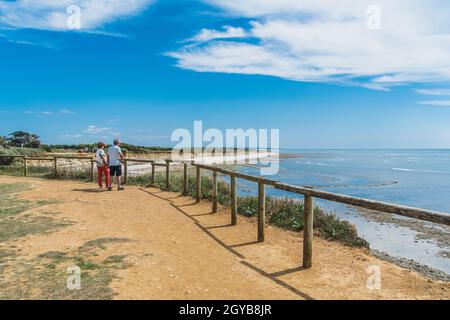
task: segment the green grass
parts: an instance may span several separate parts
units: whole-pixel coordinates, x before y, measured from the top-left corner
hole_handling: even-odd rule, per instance
[[[48,299],[53,300],[67,299],[82,300],[102,300],[113,299],[114,293],[109,285],[115,276],[115,270],[128,267],[122,262],[127,255],[117,255],[108,257],[105,261],[93,261],[94,257],[99,256],[98,250],[106,250],[108,245],[130,241],[129,239],[112,237],[95,239],[87,242],[73,253],[53,251],[43,253],[31,258],[21,255],[20,250],[15,242],[18,238],[38,234],[48,234],[71,224],[70,221],[53,219],[46,213],[29,213],[28,210],[44,205],[54,203],[53,201],[28,201],[19,199],[18,194],[31,188],[30,184],[0,184],[0,300]],[[68,290],[67,285],[68,274],[66,269],[71,266],[78,266],[81,270],[81,290]]]
[[[106,249],[106,248],[108,244],[117,243],[125,243],[130,241],[129,239],[125,238],[117,238],[110,237],[106,238],[100,238],[89,241],[78,249],[84,252],[98,249],[98,248],[102,249]]]
[[[39,216],[32,216],[26,217],[20,216],[22,217],[13,217],[8,219],[4,219],[0,220],[0,242],[9,241],[13,241],[19,238],[31,235],[38,234],[43,234],[51,232],[62,227],[70,225],[71,223],[67,221],[56,221],[52,218]]]
[[[115,276],[113,271],[120,266],[113,264],[96,264],[82,257],[77,256],[73,257],[65,253],[61,253],[54,257],[45,253],[29,260],[20,260],[11,266],[16,277],[8,278],[4,277],[2,285],[0,288],[0,299],[5,300],[28,300],[32,299],[47,300],[108,300],[113,298],[114,292],[109,286]],[[80,267],[81,271],[81,290],[69,290],[67,287],[67,280],[68,276],[67,267],[74,266]]]
[[[92,252],[86,252],[83,248],[96,251],[101,249],[97,243],[99,242],[103,245],[107,245],[117,241],[94,240],[88,242],[72,254],[66,252],[54,251],[45,252],[31,259],[20,259],[16,253],[9,251],[0,251],[0,279],[3,283],[0,287],[0,300],[23,300],[27,299],[52,300],[108,300],[114,298],[114,292],[109,286],[115,277],[115,270],[126,268],[123,261],[127,255],[119,255],[111,256],[102,262],[95,262],[91,260]],[[78,266],[81,270],[81,290],[68,290],[67,285],[67,267]],[[3,268],[8,263],[10,270],[9,274],[14,273],[13,277],[3,275]],[[116,238],[102,238],[106,239],[118,239]]]
[[[30,185],[26,184],[0,184],[0,219],[8,218],[8,217],[16,215],[25,211],[32,207],[32,203],[28,201],[19,199],[15,196],[19,193],[30,189]]]
[[[73,180],[86,181],[91,180],[91,173],[90,169],[82,170],[63,170],[59,169],[57,174],[55,176],[55,174],[52,169],[49,170],[52,172],[48,172],[42,177],[46,179],[63,180]]]
[[[111,256],[106,259],[105,259],[104,263],[109,264],[113,264],[122,263],[123,261],[127,256],[125,255],[114,255],[112,256]]]
[[[28,210],[48,204],[50,202],[46,201],[33,202],[20,199],[17,196],[19,193],[30,189],[30,185],[26,184],[0,184],[0,242],[11,241],[30,235],[37,234],[46,233],[71,224],[67,221],[58,221],[49,217],[24,214]]]

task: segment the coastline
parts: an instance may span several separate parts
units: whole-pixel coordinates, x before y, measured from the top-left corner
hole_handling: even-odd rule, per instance
[[[439,265],[434,264],[434,260],[439,259],[448,263],[450,256],[450,228],[446,227],[435,228],[431,223],[399,217],[389,214],[345,206],[345,210],[337,215],[340,219],[348,221],[356,226],[359,234],[363,236],[370,244],[374,254],[384,259],[437,280],[450,281],[450,272],[439,267]],[[266,159],[270,157],[269,153],[264,154],[253,152],[246,154],[245,152],[235,156],[225,157],[204,157],[203,162],[220,162],[217,160],[226,160],[226,162],[241,161],[245,159]],[[129,163],[129,176],[138,176],[151,173],[151,164],[137,164]],[[85,165],[75,160],[64,160],[62,165],[69,170],[80,170]],[[416,247],[404,249],[402,237],[407,232],[409,239],[413,241]],[[291,154],[280,154],[278,158],[297,158],[303,155],[293,153]],[[252,164],[237,164],[238,167],[259,167]],[[318,206],[328,212],[334,213],[326,206],[322,206],[319,201]],[[182,169],[179,164],[170,164],[176,170]],[[159,173],[166,169],[158,166],[155,170]],[[402,250],[398,252],[397,248],[392,248],[398,243]],[[435,243],[439,250],[431,250]],[[418,254],[404,254],[409,250]],[[366,239],[367,234],[373,235],[372,239]],[[160,155],[162,159],[167,157],[168,153]],[[440,256],[435,258],[430,258],[432,254]],[[189,159],[199,161],[199,157]],[[348,219],[357,215],[357,219]],[[49,163],[43,163],[45,167]],[[389,245],[390,241],[394,245]]]
[[[342,214],[338,214],[338,218],[348,221],[356,226],[360,235],[364,236],[368,234],[382,234],[379,238],[368,240],[371,245],[371,251],[373,255],[382,259],[393,263],[399,266],[419,273],[432,279],[449,282],[450,280],[450,271],[442,270],[443,260],[448,262],[450,258],[449,254],[450,250],[450,227],[438,226],[428,222],[400,217],[391,214],[356,208],[345,206],[346,212]],[[395,249],[396,244],[400,244],[402,237],[407,234],[417,248],[408,248],[402,252]],[[135,176],[147,173],[151,166],[145,165],[132,165],[129,170],[130,174]],[[298,153],[291,153],[289,154],[278,154],[279,159],[292,159],[304,156]],[[241,155],[237,158],[228,156],[227,161],[240,160],[245,159],[245,155]],[[258,165],[250,164],[237,164],[236,167],[251,167],[258,168]],[[424,246],[423,252],[419,254],[410,254],[409,250],[422,250],[420,245]],[[328,212],[333,212],[333,210],[318,203],[318,206]],[[217,162],[218,158],[210,157],[206,159],[209,162]],[[349,215],[355,215],[359,216],[357,220],[349,219]],[[258,158],[258,154],[254,153],[248,157],[253,159]],[[379,248],[379,243],[384,242],[384,250]],[[157,172],[162,172],[165,168],[157,168]],[[393,185],[399,182],[394,181],[386,185]],[[384,228],[388,230],[383,234],[380,230]],[[439,248],[436,252],[432,252],[435,247]],[[392,229],[399,235],[393,235]],[[271,155],[265,155],[266,160]],[[172,164],[175,168],[180,165]],[[376,227],[370,230],[373,225]],[[195,158],[197,162],[200,158]],[[430,258],[434,253],[434,258]],[[437,255],[439,250],[440,256]],[[390,226],[389,230],[386,226]],[[376,249],[372,249],[373,245]]]

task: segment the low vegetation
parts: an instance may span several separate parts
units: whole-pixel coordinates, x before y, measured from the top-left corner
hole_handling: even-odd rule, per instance
[[[64,144],[62,145],[42,145],[41,147],[47,152],[69,151],[78,152],[94,152],[98,148],[97,144],[80,144],[72,145]],[[171,148],[168,148],[156,146],[154,147],[138,146],[126,143],[121,143],[121,147],[123,151],[126,151],[135,154],[149,154],[156,151],[171,151]]]
[[[115,270],[127,268],[126,254],[110,256],[106,258],[101,258],[99,253],[116,243],[131,241],[123,238],[105,238],[95,239],[87,242],[76,250],[69,252],[50,251],[31,257],[22,255],[16,240],[27,236],[50,233],[73,224],[65,219],[57,219],[57,213],[53,212],[29,211],[51,203],[47,201],[29,201],[21,199],[18,195],[22,192],[29,190],[31,186],[27,184],[0,184],[0,300],[47,299],[51,300],[70,299],[83,300],[112,299],[114,294],[110,286],[111,281],[115,278]],[[69,290],[67,286],[68,267],[78,266],[81,271],[81,290]]]
[[[0,165],[12,165],[15,161],[20,162],[22,161],[20,159],[16,159],[12,156],[27,156],[33,157],[34,156],[36,157],[43,156],[45,152],[43,149],[36,148],[26,148],[12,147],[10,148],[0,149],[0,155],[3,156],[10,156],[12,157],[0,157]]]

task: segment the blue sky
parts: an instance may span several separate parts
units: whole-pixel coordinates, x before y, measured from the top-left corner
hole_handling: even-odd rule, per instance
[[[366,23],[373,13],[365,1],[343,0],[341,7],[309,1],[230,0],[178,1],[172,0],[98,1],[78,0],[47,3],[47,1],[0,1],[0,135],[17,130],[37,132],[45,143],[71,143],[108,141],[117,136],[124,141],[137,144],[169,146],[171,132],[178,128],[192,129],[194,120],[202,120],[205,128],[253,128],[280,129],[281,148],[413,148],[450,147],[450,33],[449,4],[442,1],[400,0],[394,5],[385,0],[379,0],[381,28],[370,29]],[[67,9],[72,3],[80,7],[81,30],[68,30],[66,25]]]

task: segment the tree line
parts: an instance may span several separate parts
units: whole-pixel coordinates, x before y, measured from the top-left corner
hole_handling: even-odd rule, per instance
[[[39,148],[41,145],[40,137],[35,134],[22,131],[16,131],[6,136],[0,136],[0,146],[7,147],[16,147],[25,148],[23,147],[32,148]]]
[[[91,152],[97,150],[97,144],[42,144],[38,135],[36,134],[23,131],[16,131],[6,136],[0,136],[0,146],[4,148],[14,147],[23,148],[40,148],[48,152],[55,150],[74,150],[87,152]],[[124,150],[134,153],[143,154],[155,151],[170,151],[172,148],[168,148],[156,146],[152,147],[138,146],[126,143],[122,143],[121,146]]]

